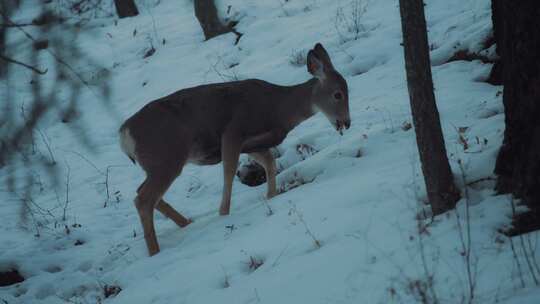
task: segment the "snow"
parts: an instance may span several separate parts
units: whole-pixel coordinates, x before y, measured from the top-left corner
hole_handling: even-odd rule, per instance
[[[218,6],[221,16],[238,20],[237,30],[244,34],[236,47],[232,33],[205,42],[189,1],[141,1],[140,16],[119,20],[104,16],[89,22],[73,43],[110,72],[111,103],[102,103],[96,93],[84,89],[79,99],[80,117],[93,148],[86,147],[69,127],[49,115],[39,127],[48,136],[61,175],[57,190],[40,167],[33,170],[43,177],[44,190],[33,192],[35,218],[20,223],[20,198],[5,191],[0,192],[0,271],[16,267],[26,279],[23,283],[0,288],[0,300],[10,303],[410,303],[421,302],[417,287],[431,280],[440,303],[456,303],[469,298],[467,270],[460,236],[470,227],[473,274],[476,288],[473,303],[539,303],[540,295],[527,267],[524,240],[536,249],[538,232],[512,240],[520,267],[516,262],[510,240],[497,232],[509,224],[512,213],[511,197],[493,192],[493,165],[503,137],[504,121],[501,88],[484,83],[492,66],[478,61],[445,62],[458,50],[480,51],[491,30],[490,0],[425,1],[437,101],[451,165],[461,190],[468,182],[468,200],[462,199],[455,210],[431,220],[416,221],[426,196],[413,131],[401,126],[412,122],[405,79],[398,1],[363,1],[366,9],[360,20],[365,30],[356,38],[344,28],[336,30],[336,13],[339,9],[348,17],[350,1],[314,0],[269,1],[220,0]],[[266,184],[252,188],[234,181],[231,216],[221,217],[217,214],[222,185],[222,166],[186,166],[165,197],[177,210],[195,221],[182,230],[158,213],[155,225],[162,252],[148,258],[137,213],[132,202],[144,174],[120,151],[117,130],[122,121],[150,101],[185,87],[235,79],[258,78],[284,85],[302,82],[310,77],[305,68],[290,64],[292,53],[310,49],[318,41],[328,50],[336,68],[348,80],[352,126],[341,138],[321,113],[294,129],[280,147],[278,186],[289,190],[265,201]],[[25,81],[11,82],[13,103],[19,104],[30,97],[29,71],[14,67],[14,78]],[[26,21],[37,15],[37,6],[28,0],[13,19]],[[304,159],[296,151],[298,145],[308,144],[318,152]],[[69,165],[69,202],[63,222],[66,177]],[[104,298],[104,285],[121,287],[119,294]],[[8,44],[23,40],[20,33],[10,29]],[[142,58],[151,43],[156,49],[154,56]],[[75,66],[78,70],[94,75],[92,66]],[[42,66],[48,66],[52,59],[44,53],[40,58]],[[68,103],[68,92],[61,91],[61,103]],[[0,168],[0,179],[3,183],[9,173]],[[16,53],[25,56],[27,46],[19,46]],[[35,237],[37,221],[41,237]],[[252,261],[263,262],[256,270]],[[461,137],[469,144],[465,151]],[[46,153],[42,142],[37,149]],[[53,216],[41,214],[48,209]]]

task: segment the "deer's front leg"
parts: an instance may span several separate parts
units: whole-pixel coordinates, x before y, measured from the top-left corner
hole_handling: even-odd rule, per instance
[[[248,154],[254,158],[256,162],[260,164],[265,169],[267,184],[267,198],[269,199],[277,195],[276,182],[276,167],[275,160],[270,150],[266,150],[261,152],[255,152]]]
[[[230,211],[230,205],[233,181],[237,168],[239,156],[241,148],[241,141],[239,137],[232,134],[227,134],[227,133],[223,135],[222,141],[222,145],[221,149],[223,166],[224,182],[223,188],[222,199],[219,212],[220,215],[228,215]]]

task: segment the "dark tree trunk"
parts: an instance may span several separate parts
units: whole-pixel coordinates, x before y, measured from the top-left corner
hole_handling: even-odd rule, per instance
[[[11,11],[9,6],[8,5],[7,1],[1,1],[0,4],[0,9],[2,12],[2,14],[0,14],[0,22],[3,24],[8,24],[8,20],[5,19],[4,14],[9,17],[10,11]],[[6,54],[6,47],[5,42],[7,26],[3,26],[1,27],[0,28],[0,54]],[[2,60],[0,60],[0,79],[4,79],[7,75],[8,63]],[[0,166],[1,168],[1,163]]]
[[[139,14],[138,10],[134,1],[135,0],[114,0],[115,5],[119,18],[122,18],[135,16]]]
[[[504,9],[502,6],[503,1],[492,1],[492,17],[494,41],[498,45],[498,41],[502,41],[503,27],[503,17]],[[494,85],[503,85],[504,70],[503,66],[504,62],[502,59],[503,55],[502,52],[504,51],[497,45],[496,52],[499,57],[499,61],[498,59],[493,66],[488,79],[487,82]]]
[[[429,201],[434,215],[440,214],[453,208],[460,197],[459,192],[455,186],[452,173],[449,165],[433,89],[430,60],[429,55],[426,24],[422,0],[399,0],[402,25],[404,51],[408,88],[417,143]]]
[[[214,0],[194,0],[194,5],[195,15],[199,22],[204,33],[205,39],[207,40],[219,35],[226,33],[232,32],[232,27],[223,24],[218,16],[217,11]]]
[[[5,46],[5,33],[6,27],[2,27],[1,29],[0,27],[0,54],[5,54],[6,49]],[[8,63],[2,60],[0,60],[0,79],[6,78],[7,72]],[[6,21],[2,19],[4,18],[0,18],[4,23]]]
[[[501,58],[503,73],[503,83],[504,87],[503,100],[505,111],[505,122],[506,126],[503,143],[498,155],[495,172],[498,176],[496,188],[500,193],[512,193],[515,197],[523,200],[532,211],[530,215],[535,219],[525,219],[529,227],[522,227],[524,232],[540,228],[540,34],[540,2],[536,0],[522,0],[518,1],[492,0],[494,33],[497,45],[497,51]]]

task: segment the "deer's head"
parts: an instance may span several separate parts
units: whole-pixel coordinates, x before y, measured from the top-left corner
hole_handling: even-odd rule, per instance
[[[317,43],[313,49],[309,51],[307,58],[307,66],[308,72],[312,74],[318,81],[313,90],[312,101],[315,108],[323,112],[330,122],[341,135],[344,128],[348,129],[351,123],[349,111],[348,89],[347,82],[340,73],[335,70],[331,62],[329,55],[321,44]]]

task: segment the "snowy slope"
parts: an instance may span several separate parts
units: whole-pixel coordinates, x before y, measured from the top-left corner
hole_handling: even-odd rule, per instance
[[[0,270],[16,267],[27,278],[23,283],[0,288],[0,300],[9,303],[404,303],[422,302],[421,295],[430,281],[440,303],[458,303],[470,296],[466,264],[461,240],[470,226],[472,271],[476,303],[539,303],[540,295],[529,272],[524,248],[516,238],[512,252],[510,240],[498,234],[497,229],[508,224],[512,212],[510,197],[495,195],[490,179],[504,128],[501,88],[484,83],[492,66],[476,61],[446,61],[458,50],[480,51],[491,30],[490,0],[426,1],[436,95],[452,168],[462,189],[464,184],[458,159],[463,165],[469,200],[461,200],[456,211],[419,225],[416,217],[425,194],[413,131],[402,126],[411,122],[405,78],[398,1],[361,1],[360,32],[350,31],[351,1],[313,0],[269,1],[222,0],[219,4],[222,17],[228,14],[239,20],[237,30],[245,34],[236,47],[231,33],[205,42],[189,1],[146,1],[139,17],[117,20],[102,18],[94,21],[75,43],[111,72],[112,103],[104,106],[88,89],[79,99],[81,116],[95,152],[89,151],[69,129],[51,116],[39,126],[49,138],[64,181],[68,165],[70,174],[67,221],[61,222],[66,189],[63,183],[58,188],[59,200],[47,180],[43,191],[34,193],[35,203],[55,216],[43,215],[33,206],[36,218],[20,225],[18,200],[11,194],[0,192]],[[199,84],[250,78],[258,78],[284,85],[308,80],[307,68],[289,63],[296,53],[309,50],[317,41],[323,43],[349,84],[352,127],[341,138],[321,113],[294,129],[280,147],[278,183],[283,186],[302,179],[305,183],[266,202],[263,197],[266,185],[253,188],[234,182],[231,216],[217,216],[222,184],[221,165],[202,167],[188,165],[165,197],[175,208],[195,221],[183,230],[157,213],[156,228],[162,253],[148,258],[139,220],[132,201],[143,176],[141,169],[132,165],[118,147],[117,130],[122,121],[151,100],[183,88]],[[319,152],[303,161],[295,151],[300,143],[312,146]],[[25,82],[12,84],[20,101],[30,94]],[[105,299],[104,286],[120,286],[121,292]],[[30,4],[20,11],[20,20],[37,13]],[[141,59],[151,40],[157,50],[153,56]],[[535,248],[537,233],[524,237]],[[16,69],[17,77],[28,79],[28,71]],[[36,221],[42,224],[39,238],[34,237]],[[9,39],[21,39],[15,31]],[[468,142],[466,152],[460,136]],[[484,52],[491,57],[493,48]],[[0,170],[2,180],[8,174]]]

